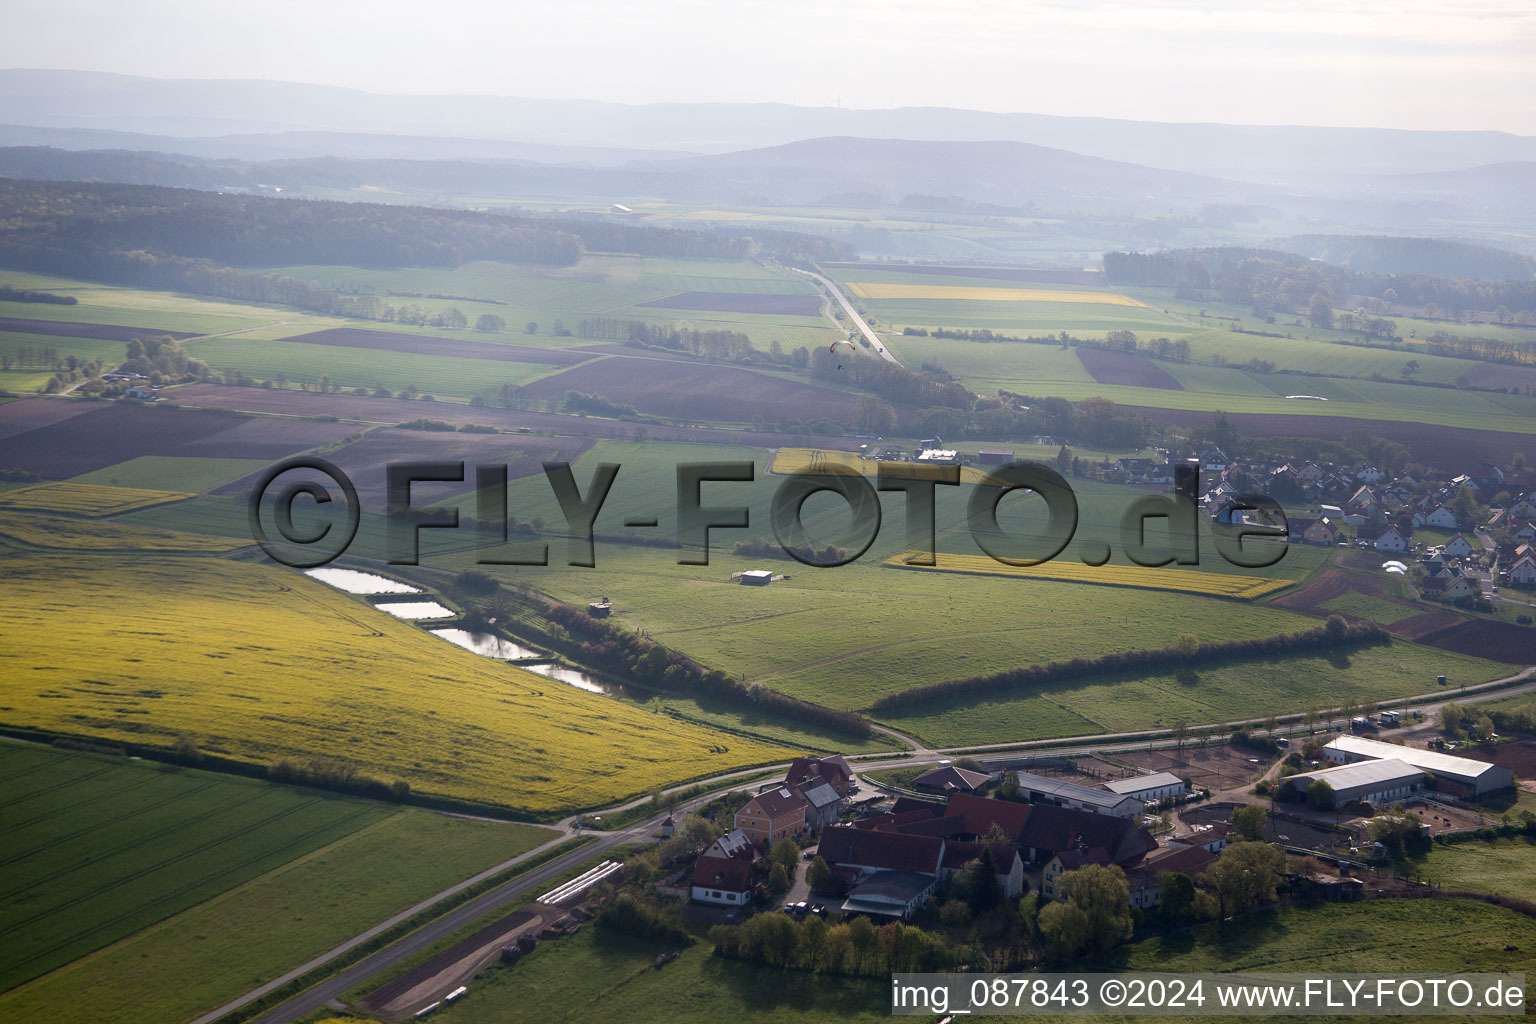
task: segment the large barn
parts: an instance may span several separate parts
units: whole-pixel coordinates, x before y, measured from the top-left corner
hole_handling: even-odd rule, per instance
[[[1031,802],[1052,804],[1102,814],[1128,818],[1138,816],[1143,811],[1143,801],[1136,796],[1119,794],[1062,780],[1054,779],[1022,771],[1017,773],[1020,794]]]
[[[1514,776],[1510,769],[1486,762],[1352,735],[1339,735],[1323,748],[1326,759],[1345,764],[1370,760],[1397,759],[1434,777],[1434,789],[1456,796],[1467,797],[1482,796],[1514,785]]]
[[[1409,797],[1424,785],[1426,777],[1423,771],[1397,758],[1384,758],[1347,764],[1336,767],[1289,776],[1281,782],[1281,795],[1301,800],[1314,781],[1322,780],[1332,787],[1334,806],[1341,806],[1357,800],[1374,804],[1388,803]]]

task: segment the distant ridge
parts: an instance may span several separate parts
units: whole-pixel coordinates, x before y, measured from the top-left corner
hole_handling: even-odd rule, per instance
[[[485,96],[420,96],[384,95],[328,86],[250,80],[174,80],[78,71],[0,69],[0,107],[8,123],[55,128],[102,129],[184,137],[310,132],[330,132],[503,140],[577,147],[721,152],[831,136],[944,141],[1013,140],[1157,168],[1268,183],[1309,179],[1323,166],[1333,175],[1398,174],[1407,166],[1429,173],[1497,163],[1536,160],[1536,138],[1491,131],[1408,131],[1384,129],[1165,123],[922,107],[875,110],[797,107],[781,104],[627,104]]]

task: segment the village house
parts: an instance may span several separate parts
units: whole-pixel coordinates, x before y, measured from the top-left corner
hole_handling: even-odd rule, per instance
[[[1410,546],[1408,539],[1395,527],[1391,527],[1375,538],[1374,543],[1375,550],[1393,552],[1406,552]]]
[[[1443,529],[1455,529],[1458,524],[1455,514],[1449,507],[1443,504],[1437,504],[1431,510],[1416,512],[1413,518],[1413,526],[1418,527],[1424,526]]]
[[[809,804],[803,796],[786,785],[756,795],[736,813],[734,823],[752,843],[761,846],[770,846],[781,839],[795,837],[806,830],[806,814]]]
[[[951,792],[975,793],[984,789],[992,779],[988,774],[946,765],[924,772],[913,779],[912,786],[917,792],[946,796]]]
[[[1525,587],[1536,585],[1536,556],[1527,555],[1512,564],[1508,571],[1507,577],[1510,583]]]
[[[1338,542],[1340,531],[1331,518],[1323,517],[1309,523],[1302,531],[1302,537],[1305,542],[1324,546],[1331,546]]]
[[[750,859],[731,857],[725,858],[701,856],[694,865],[690,879],[690,896],[692,901],[727,906],[741,906],[749,902],[755,885],[753,864]]]
[[[1445,555],[1461,558],[1471,556],[1476,549],[1462,534],[1458,534],[1443,546]]]

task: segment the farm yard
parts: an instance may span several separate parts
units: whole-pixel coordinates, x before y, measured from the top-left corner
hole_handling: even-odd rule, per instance
[[[257,979],[274,976],[449,885],[557,837],[541,827],[460,818],[199,770],[21,744],[5,744],[0,759],[6,781],[8,881],[27,881],[28,897],[8,904],[7,935],[30,940],[8,945],[3,987],[26,975],[36,980],[0,994],[0,1017],[91,1024],[147,1024],[186,1019],[244,991]]]
[[[8,679],[5,720],[11,726],[168,748],[188,736],[208,753],[252,765],[329,759],[382,782],[405,781],[413,791],[538,815],[603,803],[720,770],[777,760],[788,752],[780,747],[717,733],[482,659],[287,569],[171,554],[152,558],[18,555],[9,558],[3,613],[8,626],[0,670]],[[71,645],[61,654],[53,634],[60,614],[72,622]]]
[[[1113,760],[1154,772],[1171,772],[1189,781],[1194,788],[1209,789],[1212,793],[1245,787],[1256,781],[1270,765],[1269,758],[1226,743],[1223,736],[1220,741],[1203,746],[1195,742],[1188,743],[1181,749],[1159,749],[1115,752]],[[1192,818],[1190,809],[1180,812],[1186,820],[1206,820],[1202,817]],[[1259,756],[1259,764],[1253,761],[1254,756]]]

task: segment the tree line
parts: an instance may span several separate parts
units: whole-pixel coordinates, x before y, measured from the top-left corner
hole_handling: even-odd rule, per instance
[[[29,289],[19,289],[4,285],[0,285],[0,301],[4,301],[74,305],[78,302],[76,297]]]
[[[1115,284],[1172,287],[1181,297],[1198,298],[1213,290],[1226,301],[1253,305],[1257,311],[1272,310],[1295,315],[1307,314],[1314,295],[1321,294],[1336,307],[1355,295],[1426,309],[1427,316],[1446,311],[1456,318],[1466,311],[1502,312],[1509,322],[1531,318],[1536,307],[1536,281],[1530,278],[1496,281],[1422,274],[1387,274],[1353,270],[1277,250],[1241,247],[1179,249],[1156,253],[1110,252],[1102,258],[1106,278]]]
[[[1016,693],[1067,680],[1112,673],[1146,673],[1164,670],[1179,670],[1243,659],[1331,650],[1389,642],[1391,634],[1377,623],[1351,623],[1332,615],[1324,626],[1289,634],[1229,641],[1183,643],[1162,648],[1133,650],[1014,668],[984,676],[922,684],[882,696],[870,707],[880,713],[943,702],[947,703]]]

